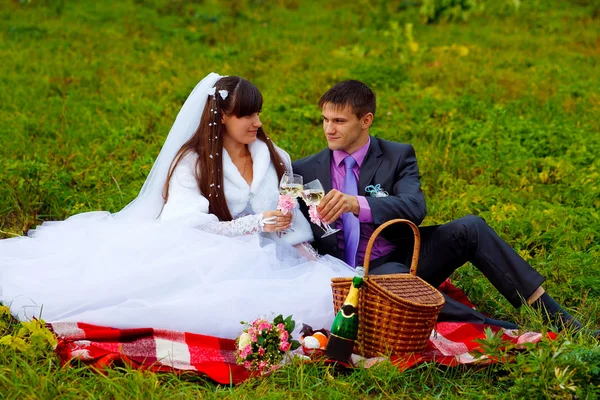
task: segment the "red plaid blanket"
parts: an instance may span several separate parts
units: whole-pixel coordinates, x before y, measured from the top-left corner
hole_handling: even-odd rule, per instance
[[[75,359],[79,360],[101,370],[114,363],[125,363],[135,368],[145,369],[160,372],[190,372],[206,375],[218,383],[229,384],[241,383],[251,375],[246,369],[236,364],[234,340],[188,333],[148,328],[142,329],[119,329],[97,326],[81,323],[60,322],[48,324],[60,340],[56,350],[63,364]],[[480,347],[474,340],[485,338],[485,325],[479,324],[445,322],[437,324],[436,330],[432,333],[426,349],[422,353],[401,357],[395,356],[390,360],[402,370],[424,362],[434,362],[449,366],[495,361],[490,359],[479,359],[471,353]],[[509,344],[534,343],[542,339],[542,333],[528,332],[516,336],[516,331],[490,327],[496,333],[502,330],[502,338]],[[366,360],[364,366],[368,367],[382,360],[378,358]]]
[[[148,328],[140,329],[118,329],[79,323],[58,322],[47,324],[58,338],[57,352],[63,365],[75,359],[79,360],[101,370],[114,363],[125,363],[135,368],[145,369],[159,372],[165,371],[179,373],[187,372],[206,375],[218,383],[229,384],[241,383],[252,375],[246,369],[236,364],[235,345],[234,340],[189,333]],[[402,370],[424,362],[434,362],[448,366],[454,366],[462,364],[487,363],[496,361],[487,357],[477,358],[473,352],[480,349],[476,340],[485,338],[486,325],[469,323],[443,322],[436,325],[425,350],[421,353],[399,357],[395,356],[390,360]],[[529,342],[534,343],[542,339],[542,334],[528,331],[517,336],[517,331],[488,326],[495,333],[500,332],[507,345],[517,345]],[[438,288],[461,302],[473,306],[463,292],[447,281]],[[366,360],[362,366],[368,367],[380,361],[380,358]],[[549,338],[554,338],[555,334],[549,333]]]
[[[183,332],[147,328],[137,329],[118,329],[81,323],[66,322],[48,323],[49,328],[54,332],[58,339],[56,351],[63,365],[75,359],[91,365],[101,371],[114,363],[124,363],[136,368],[160,372],[171,372],[180,373],[189,372],[203,374],[220,383],[241,383],[249,377],[250,373],[243,367],[236,364],[235,345],[234,340]]]

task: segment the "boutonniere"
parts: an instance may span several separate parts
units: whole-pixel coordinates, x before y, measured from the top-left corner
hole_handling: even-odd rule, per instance
[[[365,192],[369,194],[372,197],[388,197],[389,195],[387,191],[383,190],[383,189],[380,184],[375,184],[377,185],[370,185],[365,188]]]

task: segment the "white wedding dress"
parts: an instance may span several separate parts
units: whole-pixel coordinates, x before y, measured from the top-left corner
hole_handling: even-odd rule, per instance
[[[260,212],[275,209],[278,193],[277,177],[268,157],[266,145],[259,140],[250,146],[253,157],[255,181],[251,191],[229,158],[224,159],[226,197],[234,199],[229,204],[231,211],[244,207],[237,215],[250,214],[228,223],[218,222],[214,216],[207,213],[208,201],[200,195],[191,171],[194,159],[189,157],[179,165],[171,181],[169,200],[159,220],[141,221],[122,220],[104,212],[79,214],[62,222],[45,223],[25,237],[0,240],[0,299],[21,320],[40,317],[47,321],[73,321],[124,328],[149,327],[186,331],[234,339],[241,331],[240,321],[249,321],[259,316],[292,315],[299,325],[306,323],[316,328],[329,327],[333,319],[330,277],[351,276],[354,272],[338,259],[327,257],[310,262],[291,246],[287,235],[280,239],[275,235],[252,233],[259,230]],[[310,228],[301,213],[297,213],[291,242],[310,238]],[[242,191],[234,183],[247,186],[246,205],[238,192]]]
[[[139,204],[156,185],[152,201],[158,204],[160,179],[153,185],[146,182],[138,199],[120,213],[96,212],[80,214],[59,222],[46,222],[23,237],[0,240],[0,302],[10,306],[11,312],[21,320],[37,317],[49,321],[74,321],[120,328],[149,327],[184,331],[230,338],[238,336],[242,328],[240,321],[250,321],[259,316],[293,315],[298,327],[306,323],[316,328],[329,327],[334,317],[330,281],[332,277],[353,275],[354,271],[343,262],[328,256],[309,262],[293,245],[311,240],[312,236],[309,224],[300,212],[296,213],[292,232],[280,238],[273,234],[257,233],[261,230],[262,212],[277,209],[278,181],[266,144],[258,140],[249,146],[253,161],[254,182],[248,185],[223,149],[224,191],[234,221],[220,222],[208,210],[208,201],[200,194],[193,175],[194,156],[186,156],[176,169],[170,182],[169,200],[159,211],[159,217],[141,216]],[[167,153],[169,138],[158,159],[165,155],[167,167],[174,155]],[[165,169],[159,170],[156,162],[150,177],[166,176]],[[288,165],[289,155],[279,152]],[[178,141],[186,141],[183,135]]]

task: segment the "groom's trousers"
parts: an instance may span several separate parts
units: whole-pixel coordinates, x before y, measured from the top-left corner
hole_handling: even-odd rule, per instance
[[[469,261],[481,271],[499,292],[516,308],[529,298],[545,279],[492,230],[481,217],[470,215],[442,225],[420,227],[421,245],[417,275],[436,288],[443,282],[458,268]],[[397,250],[391,254],[372,261],[372,274],[383,274],[407,272],[410,264],[414,239],[405,238],[396,240]],[[446,303],[440,313],[439,321],[462,321],[483,323],[485,318],[482,314],[446,296]]]

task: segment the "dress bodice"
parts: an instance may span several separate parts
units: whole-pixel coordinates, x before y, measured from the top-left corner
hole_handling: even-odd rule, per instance
[[[199,190],[196,178],[196,169],[197,153],[189,154],[183,157],[173,172],[169,185],[169,196],[160,216],[161,221],[180,224],[227,236],[237,236],[262,232],[262,213],[276,209],[279,193],[279,180],[267,146],[264,142],[257,140],[248,146],[253,162],[253,182],[248,185],[224,148],[223,151],[223,189],[233,221],[219,221],[215,215],[209,213],[209,201]],[[283,235],[263,234],[276,242],[282,241],[293,245],[314,240],[308,221],[299,212],[294,215],[293,230]],[[289,169],[292,165],[288,154],[278,148],[281,158]]]

